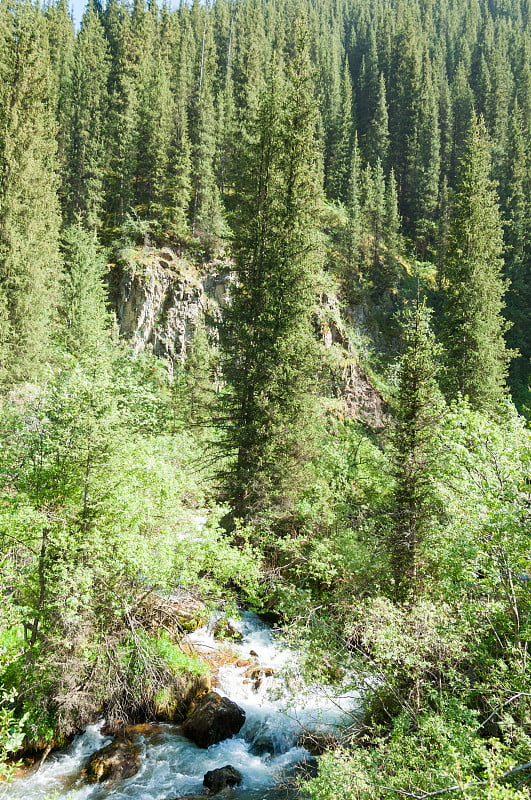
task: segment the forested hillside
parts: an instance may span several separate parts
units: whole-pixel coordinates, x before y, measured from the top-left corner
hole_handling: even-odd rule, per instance
[[[49,753],[99,717],[130,722],[182,719],[204,681],[205,665],[182,644],[183,626],[168,628],[159,605],[166,592],[186,590],[230,616],[239,605],[273,617],[308,655],[308,673],[332,680],[363,676],[364,719],[321,750],[318,775],[299,790],[313,800],[373,800],[402,796],[505,800],[529,797],[531,777],[530,555],[531,205],[531,32],[527,0],[220,0],[158,8],[155,3],[90,0],[77,32],[64,0],[40,8],[29,0],[0,0],[0,568],[0,773],[10,776],[14,757]]]

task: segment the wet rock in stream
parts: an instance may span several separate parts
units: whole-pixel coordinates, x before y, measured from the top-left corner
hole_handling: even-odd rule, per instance
[[[205,800],[206,795],[204,794],[200,794],[202,795],[187,795],[183,797],[170,798],[172,799],[170,800]]]
[[[88,783],[110,783],[131,777],[137,773],[140,768],[139,748],[128,738],[120,738],[112,742],[91,755],[83,768],[82,773]]]
[[[224,767],[212,770],[206,773],[203,780],[203,784],[212,794],[216,794],[226,788],[238,785],[242,782],[242,776],[240,772],[231,765],[226,765]]]
[[[237,734],[244,725],[246,716],[245,711],[232,701],[213,692],[209,692],[199,702],[197,707],[183,725],[183,734],[201,748],[207,748]]]

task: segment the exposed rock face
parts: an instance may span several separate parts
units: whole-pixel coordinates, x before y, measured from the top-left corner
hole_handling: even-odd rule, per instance
[[[136,353],[148,349],[169,361],[170,365],[184,359],[199,320],[208,315],[216,317],[219,309],[228,303],[231,278],[229,264],[211,264],[208,274],[202,274],[191,264],[168,247],[160,249],[146,247],[134,253],[134,257],[122,271],[116,303],[120,335],[131,343]]]
[[[384,428],[386,421],[386,404],[381,396],[371,383],[358,363],[351,363],[344,368],[342,377],[343,381],[342,394],[348,416],[361,421],[376,429]]]
[[[340,359],[341,366],[338,371],[335,393],[344,403],[344,412],[346,417],[358,420],[376,429],[385,428],[386,416],[386,404],[361,367],[355,356],[355,349],[346,330],[345,319],[352,323],[356,315],[357,325],[363,332],[365,321],[362,307],[355,309],[341,307],[337,297],[322,295],[314,316],[315,326],[325,346],[330,349],[336,346],[341,354]]]
[[[127,266],[123,267],[116,298],[116,306],[120,335],[131,344],[136,352],[148,350],[166,359],[171,369],[174,364],[184,361],[199,323],[205,324],[213,341],[217,338],[216,322],[220,319],[223,309],[230,301],[230,291],[234,278],[231,262],[214,262],[197,267],[168,247],[159,249],[146,247],[136,251]],[[346,322],[363,333],[367,325],[365,309],[361,306],[344,308],[336,295],[323,294],[315,305],[313,318],[316,332],[326,347],[330,349],[336,345],[342,366],[338,367],[334,382],[333,392],[344,404],[343,415],[361,421],[377,429],[384,426],[386,413],[385,403],[358,363],[354,348],[347,332]]]
[[[83,773],[88,783],[110,783],[130,777],[136,774],[140,768],[139,749],[127,738],[120,738],[92,754],[83,769]]]
[[[231,765],[227,765],[222,768],[212,770],[206,773],[203,780],[203,785],[208,788],[211,793],[215,794],[228,787],[232,787],[240,784],[242,780],[242,776],[240,772]]]
[[[120,285],[117,307],[120,335],[129,340],[137,353],[149,347],[155,354],[166,357],[172,362],[183,358],[198,320],[203,311],[203,287],[199,276],[168,248],[157,250],[145,248],[124,272]]]
[[[183,733],[199,747],[206,748],[223,740],[231,737],[239,732],[245,721],[245,712],[234,702],[213,692],[209,692],[199,701],[198,705],[183,725]]]

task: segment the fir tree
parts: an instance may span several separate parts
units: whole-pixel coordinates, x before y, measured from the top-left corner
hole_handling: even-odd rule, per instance
[[[174,110],[173,133],[170,148],[168,171],[168,190],[170,210],[170,220],[172,228],[181,237],[188,230],[189,212],[192,194],[191,157],[191,144],[189,130],[188,109],[192,92],[195,45],[192,31],[188,16],[185,16],[181,22],[177,52],[178,54],[173,70],[174,77],[172,84],[174,99],[173,106]]]
[[[102,24],[92,0],[83,17],[81,28],[75,43],[71,83],[71,103],[68,124],[67,157],[68,177],[66,193],[66,218],[70,221],[80,216],[88,228],[97,229],[101,222],[106,154],[104,134],[108,110],[107,83],[110,65],[107,45]]]
[[[385,178],[381,163],[378,159],[373,169],[368,163],[361,175],[361,220],[362,248],[364,256],[364,267],[375,297],[379,296],[383,287],[382,274],[383,270],[384,230],[386,211],[385,188]]]
[[[370,163],[375,163],[376,159],[380,159],[385,170],[387,164],[389,152],[389,139],[388,116],[385,79],[382,73],[380,77],[378,99],[366,136],[365,147],[365,151],[367,159]]]
[[[386,289],[396,290],[398,282],[398,258],[403,248],[403,244],[401,234],[401,224],[398,207],[398,201],[397,184],[392,170],[386,183],[385,196],[384,239],[386,251],[385,256],[384,284]]]
[[[501,222],[497,196],[490,177],[490,152],[484,122],[472,120],[463,159],[460,164],[459,183],[452,210],[446,259],[444,266],[443,339],[445,350],[446,369],[444,375],[444,388],[448,397],[468,396],[472,405],[477,408],[488,408],[503,395],[510,354],[506,349],[503,335],[507,327],[502,315],[504,305],[503,298],[506,287],[501,274],[503,263],[501,256],[503,247]]]
[[[311,322],[313,272],[315,268],[317,210],[320,193],[316,180],[318,156],[315,139],[316,114],[306,46],[303,41],[288,68],[286,79],[278,67],[274,68],[241,160],[240,206],[235,216],[237,281],[223,334],[226,376],[231,389],[225,405],[226,445],[233,458],[224,477],[225,493],[234,517],[252,518],[267,509],[288,512],[300,486],[309,449],[307,431],[312,415],[311,393],[315,384],[316,348]]]
[[[415,234],[416,244],[421,260],[425,260],[428,249],[432,249],[436,232],[435,216],[437,207],[440,173],[440,138],[438,116],[437,98],[429,62],[426,58],[422,69],[424,73],[420,98],[417,139],[417,150],[415,158],[413,192],[414,196]]]
[[[400,212],[407,231],[412,228],[416,213],[415,196],[415,167],[416,163],[422,78],[423,49],[419,40],[419,29],[414,18],[414,7],[403,6],[404,14],[400,21],[395,39],[392,69],[389,85],[389,125],[391,137],[392,158],[391,163],[397,180]]]
[[[474,97],[468,81],[466,67],[461,61],[456,71],[452,87],[453,145],[450,178],[454,180],[458,172],[458,168],[464,157],[468,131],[471,123],[475,117],[474,106]]]
[[[3,0],[0,4],[0,130],[0,161],[2,165],[0,192],[0,358],[2,378],[9,380],[20,380],[34,377],[42,367],[47,351],[60,271],[58,240],[60,221],[57,191],[55,125],[55,99],[48,56],[48,45],[44,19],[29,0],[17,0],[13,3]]]
[[[511,364],[509,375],[510,388],[517,403],[529,405],[531,382],[531,327],[529,323],[529,315],[531,307],[531,200],[530,153],[522,115],[517,105],[512,110],[507,139],[507,146],[502,177],[502,208],[504,213],[505,273],[510,282],[507,297],[506,315],[512,324],[507,333],[507,343],[518,351],[517,356]]]
[[[349,282],[352,286],[352,278],[359,279],[361,220],[360,189],[360,177],[361,159],[358,145],[357,136],[355,133],[351,159],[350,174],[349,178],[347,200],[347,221],[346,244],[347,257],[349,268]]]
[[[442,406],[442,400],[437,383],[438,366],[436,361],[439,349],[430,328],[430,313],[423,302],[417,301],[414,311],[406,315],[404,327],[406,350],[400,362],[396,420],[392,436],[392,447],[395,476],[393,526],[387,538],[396,600],[404,601],[418,592],[423,582],[421,551],[422,545],[436,512],[432,486],[435,459],[434,443]]]
[[[143,77],[139,106],[137,161],[135,184],[135,201],[138,212],[150,219],[154,218],[163,225],[171,216],[171,194],[169,190],[169,164],[174,120],[173,97],[171,90],[169,65],[163,53],[158,49],[146,66],[149,71]]]
[[[214,102],[216,52],[211,23],[205,11],[199,42],[199,57],[196,76],[196,83],[192,107],[193,131],[192,144],[192,168],[194,176],[194,190],[191,213],[193,234],[200,236],[205,243],[211,242],[222,236],[223,226],[223,215],[219,188],[216,181],[217,127]]]
[[[62,236],[62,247],[64,266],[59,307],[59,318],[61,325],[59,333],[61,343],[70,354],[78,358],[85,358],[88,366],[102,354],[108,342],[109,316],[106,305],[107,290],[104,281],[106,269],[106,260],[98,248],[95,235],[88,232],[79,223],[66,229]]]
[[[346,200],[348,180],[353,127],[352,88],[348,59],[345,58],[334,107],[330,111],[330,119],[326,129],[328,133],[325,154],[325,187],[330,198],[342,201]]]
[[[63,206],[68,193],[69,168],[67,155],[71,115],[74,98],[72,91],[72,77],[75,40],[74,26],[71,18],[66,0],[58,0],[53,4],[49,5],[45,13],[47,25],[50,56],[56,103],[57,137],[57,163],[61,180],[60,195]],[[81,102],[76,97],[76,102]]]

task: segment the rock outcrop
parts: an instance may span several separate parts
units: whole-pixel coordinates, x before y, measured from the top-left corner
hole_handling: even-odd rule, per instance
[[[183,359],[199,318],[204,312],[204,291],[201,278],[195,270],[169,248],[159,250],[146,248],[135,252],[135,258],[130,261],[127,268],[123,270],[118,292],[117,311],[120,335],[130,342],[136,352],[150,349],[157,355],[166,357],[170,363]]]
[[[241,729],[245,721],[245,712],[235,703],[226,697],[222,697],[214,692],[210,692],[198,701],[198,705],[185,722],[183,726],[183,733],[199,747],[205,748],[236,735]]]
[[[169,247],[157,248],[147,247],[131,251],[129,259],[121,264],[115,300],[120,336],[131,344],[136,353],[148,350],[166,359],[171,372],[174,365],[185,360],[198,325],[205,325],[210,339],[215,340],[218,334],[217,325],[224,307],[230,302],[230,291],[234,278],[231,261],[215,261],[198,266]],[[348,418],[354,418],[376,429],[384,427],[386,415],[386,404],[358,362],[355,349],[350,338],[352,330],[359,330],[362,336],[366,336],[367,321],[364,307],[343,307],[339,298],[333,294],[323,294],[316,303],[313,317],[316,332],[327,349],[336,348],[338,356],[331,391],[343,404],[342,415]]]
[[[351,418],[356,419],[376,429],[383,429],[386,423],[387,407],[382,397],[372,384],[358,363],[350,363],[345,366],[342,373],[342,386],[340,392],[345,405],[346,415]]]

